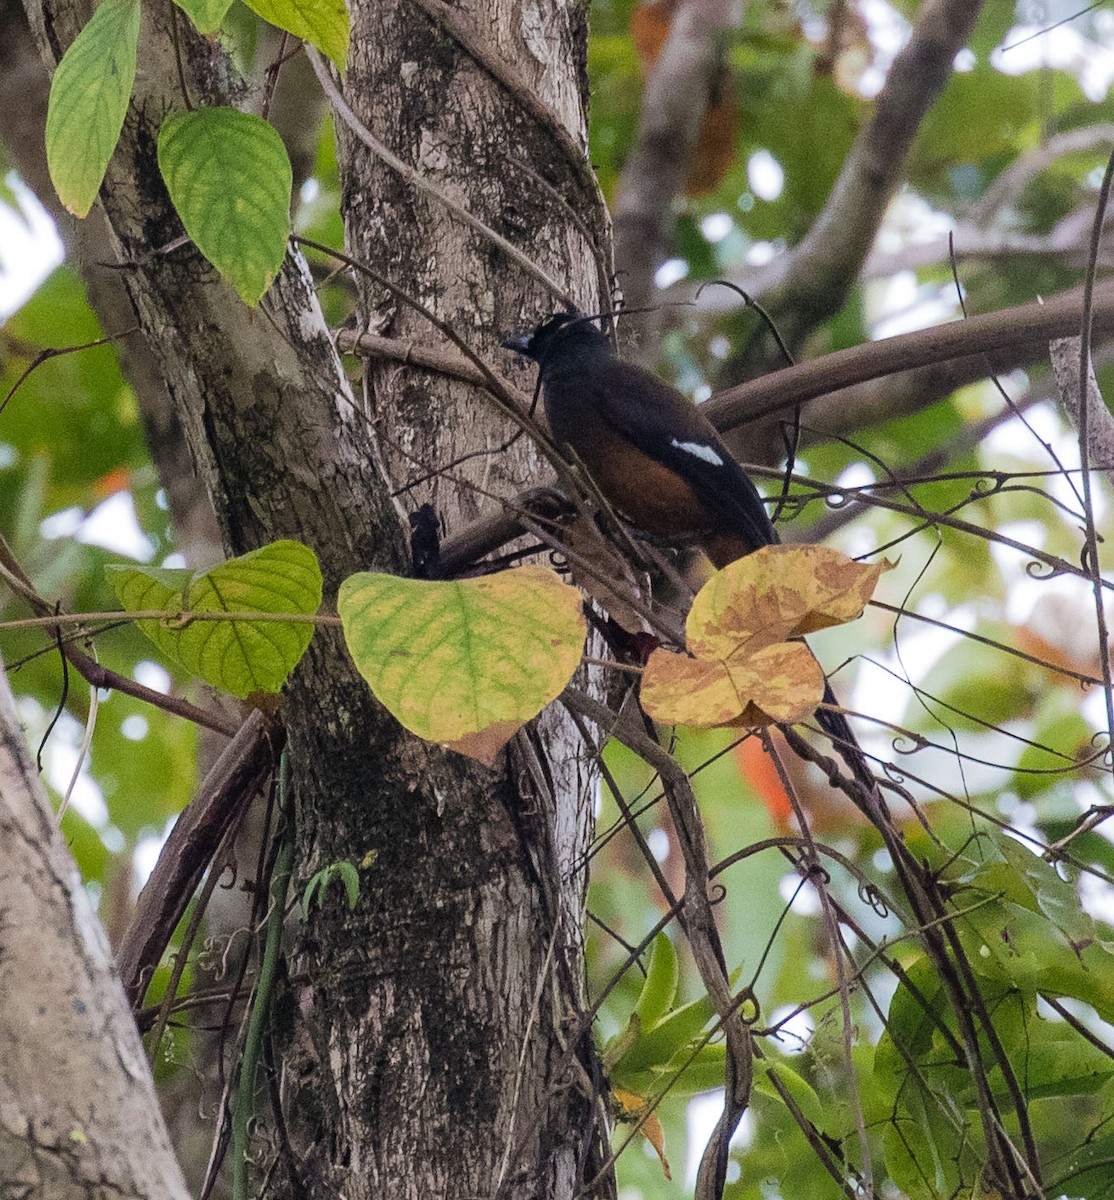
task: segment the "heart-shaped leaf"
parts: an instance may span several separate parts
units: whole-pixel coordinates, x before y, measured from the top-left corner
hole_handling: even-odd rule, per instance
[[[217,566],[197,576],[190,572],[128,566],[108,567],[109,580],[127,611],[206,612],[314,615],[321,604],[322,578],[314,551],[296,541],[282,540]],[[242,698],[258,693],[277,693],[306,650],[315,628],[311,621],[289,622],[261,619],[162,621],[138,620],[137,625],[163,654],[215,687]]]
[[[489,765],[512,734],[562,691],[578,665],[586,630],[579,593],[545,568],[528,567],[463,581],[422,581],[364,572],[343,581],[338,596],[338,608],[350,654],[380,702],[410,731],[427,740],[445,744]]]
[[[214,107],[173,115],[163,121],[158,138],[158,164],[172,201],[190,238],[201,252],[234,287],[247,304],[255,306],[282,267],[289,232],[292,170],[285,146],[276,130],[261,118],[226,107]]]
[[[646,712],[658,720],[701,727],[762,724],[774,721],[790,723],[807,717],[823,699],[824,675],[808,647],[798,639],[807,633],[859,617],[887,563],[861,565],[824,546],[769,546],[738,560],[711,577],[695,598],[686,623],[686,642],[691,658],[658,648],[648,659],[641,685],[641,702]]]

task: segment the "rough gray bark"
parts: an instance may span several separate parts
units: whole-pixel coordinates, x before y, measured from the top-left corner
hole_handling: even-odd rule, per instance
[[[0,1191],[7,1196],[32,1196],[39,1200],[87,1200],[92,1196],[125,1195],[136,1200],[187,1200],[188,1195],[156,1105],[152,1078],[124,993],[113,968],[107,940],[83,888],[77,868],[55,826],[52,811],[27,748],[5,675],[0,669],[0,951]]]
[[[573,1085],[577,1032],[571,1028],[573,1060],[555,1052],[566,1017],[584,1010],[578,933],[584,878],[577,865],[586,847],[587,781],[570,727],[546,719],[543,742],[521,736],[511,754],[518,795],[503,781],[501,809],[448,794],[427,810],[410,804],[399,829],[380,824],[370,834],[398,896],[424,900],[406,928],[379,927],[379,953],[392,985],[369,996],[359,977],[348,1010],[358,1012],[373,1061],[343,1079],[341,1121],[354,1143],[377,1142],[377,1157],[361,1163],[368,1194],[572,1196],[586,1167],[580,1152],[588,1101]],[[606,225],[585,167],[586,125],[582,79],[586,31],[576,8],[470,4],[445,12],[433,2],[401,6],[391,0],[352,3],[353,46],[343,90],[358,119],[399,158],[529,255],[589,312],[599,305],[593,252],[557,195],[593,222],[596,239],[606,246]],[[337,119],[348,250],[421,301],[499,367],[522,371],[498,345],[501,336],[561,307],[499,250],[375,157],[343,119]],[[527,438],[505,447],[515,431],[477,388],[431,370],[375,360],[365,369],[365,404],[390,481],[397,488],[434,473],[402,498],[407,510],[430,501],[449,532],[538,479],[539,457]],[[420,344],[440,341],[423,317],[358,276],[362,327]],[[439,844],[456,867],[448,876],[427,853]],[[410,1171],[415,1191],[397,1186]],[[467,772],[481,788],[485,771]]]
[[[1099,387],[1092,363],[1088,369],[1086,404],[1086,426],[1089,463],[1104,474],[1108,481],[1114,481],[1114,420]],[[1079,373],[1081,349],[1081,341],[1078,337],[1056,340],[1050,343],[1049,352],[1056,386],[1062,408],[1073,428],[1080,432],[1083,423]]]
[[[283,1037],[288,1123],[301,1179],[313,1194],[362,1196],[572,1196],[595,1154],[594,1107],[586,1073],[579,930],[589,798],[569,733],[548,726],[517,744],[494,773],[410,738],[371,700],[336,635],[321,629],[287,693],[284,713],[298,794],[299,841],[295,885],[326,864],[377,854],[352,914],[341,901],[315,909],[292,952],[293,1003]],[[405,370],[372,381],[367,415],[354,404],[302,261],[292,256],[258,314],[251,315],[190,247],[153,255],[181,233],[156,172],[154,146],[158,123],[178,101],[168,8],[146,9],[141,76],[102,196],[129,296],[213,502],[227,548],[237,553],[281,536],[298,536],[318,552],[330,599],[340,579],[358,568],[407,569],[403,529],[380,464],[399,478],[414,458],[434,465],[473,446],[492,450],[504,433],[489,420],[480,393]],[[375,119],[423,169],[449,173],[461,201],[537,253],[590,303],[594,294],[582,281],[592,257],[549,192],[532,193],[497,149],[524,146],[535,166],[563,191],[576,171],[561,147],[573,140],[528,129],[511,100],[443,32],[408,9],[375,14],[356,5],[350,87],[375,100]],[[343,149],[349,246],[434,304],[477,344],[491,348],[498,330],[553,306],[524,287],[486,244],[461,240],[448,220],[349,147]],[[533,69],[523,84],[550,100],[583,145],[583,37],[562,8],[530,9],[532,24],[478,12],[478,27],[499,30],[500,52]],[[240,89],[219,47],[185,33],[179,23],[188,86],[196,101],[233,103]],[[74,37],[92,7],[72,0],[27,0],[31,27],[51,64]],[[522,443],[513,455],[481,467],[486,492],[509,489],[535,471],[534,454]],[[450,523],[476,502],[441,480],[431,492]],[[392,312],[395,327],[428,340],[428,327]],[[399,72],[379,81],[372,53],[396,60]],[[479,130],[513,129],[520,138],[465,136],[469,121]],[[459,138],[437,128],[439,118],[462,120]]]

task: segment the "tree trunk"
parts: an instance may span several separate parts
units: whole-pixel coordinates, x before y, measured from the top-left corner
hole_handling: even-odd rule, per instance
[[[38,1200],[82,1200],[93,1195],[126,1195],[137,1200],[187,1200],[188,1195],[157,1106],[149,1067],[103,932],[82,885],[76,865],[58,833],[47,797],[29,754],[5,673],[0,669],[0,977],[0,1188],[5,1196],[33,1196]]]
[[[366,862],[355,912],[338,900],[314,909],[291,951],[292,1017],[283,1033],[286,1122],[296,1154],[294,1174],[311,1194],[348,1196],[572,1196],[601,1159],[583,994],[580,934],[590,793],[569,729],[552,719],[517,741],[494,772],[414,740],[370,698],[335,632],[320,629],[284,700],[298,801],[296,886],[333,861]],[[251,314],[191,247],[157,253],[182,233],[159,178],[154,153],[158,125],[166,111],[180,106],[168,7],[146,9],[141,70],[121,141],[101,193],[132,305],[172,398],[231,553],[293,535],[315,548],[325,573],[327,601],[342,578],[357,569],[407,570],[403,527],[389,490],[416,461],[436,466],[474,447],[492,450],[508,435],[479,391],[410,370],[370,371],[367,414],[354,403],[303,261],[293,254],[257,314]],[[580,235],[552,193],[516,177],[500,151],[510,146],[579,208],[577,166],[552,147],[584,144],[584,31],[556,4],[512,20],[511,9],[477,13],[530,90],[552,104],[563,133],[533,129],[515,103],[442,27],[406,10],[356,4],[348,94],[369,102],[364,118],[422,170],[438,174],[462,204],[537,255],[591,307],[596,270]],[[391,278],[429,301],[473,343],[490,350],[500,328],[552,308],[490,247],[374,163],[345,136],[341,139],[348,245]],[[239,86],[219,46],[189,34],[178,19],[186,82],[195,103],[234,103]],[[92,8],[72,0],[26,0],[30,23],[52,69]],[[531,479],[538,463],[522,441],[513,453],[475,461],[466,469],[489,493],[505,494]],[[450,525],[476,507],[473,495],[443,478],[428,489]],[[365,309],[410,338],[429,340],[428,325],[365,294]],[[540,63],[541,44],[559,48]]]

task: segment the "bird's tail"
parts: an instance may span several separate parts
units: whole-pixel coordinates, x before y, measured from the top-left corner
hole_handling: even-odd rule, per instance
[[[823,699],[824,707],[818,709],[816,715],[818,723],[832,741],[834,748],[849,768],[855,780],[867,793],[869,807],[859,804],[870,820],[877,825],[880,818],[887,823],[891,822],[889,811],[869,762],[846,718],[838,708],[838,703],[830,685],[826,683]]]

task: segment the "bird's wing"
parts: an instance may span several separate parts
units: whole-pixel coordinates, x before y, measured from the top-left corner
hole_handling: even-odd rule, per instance
[[[615,360],[593,374],[591,401],[597,412],[618,434],[686,480],[719,526],[739,536],[754,549],[779,541],[759,492],[698,407],[675,389],[641,367]]]

